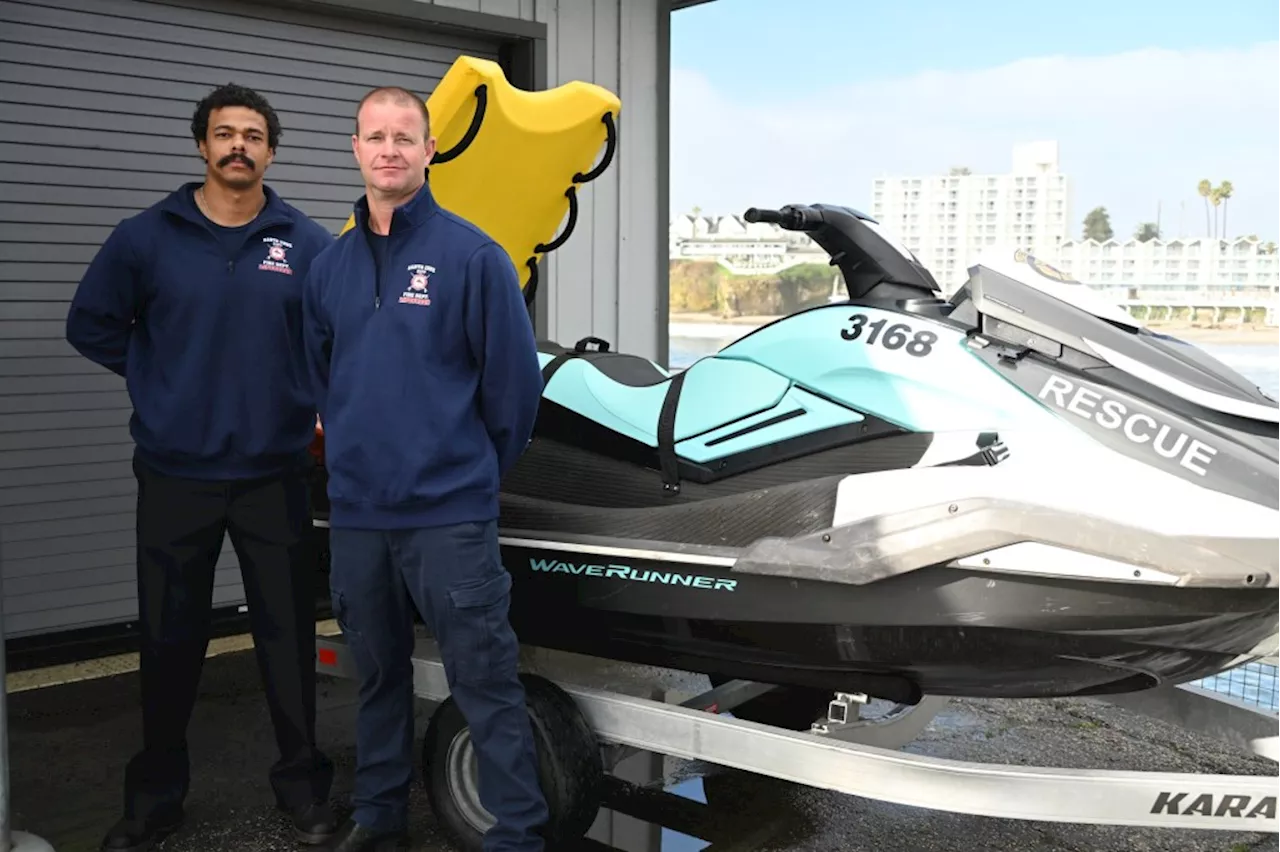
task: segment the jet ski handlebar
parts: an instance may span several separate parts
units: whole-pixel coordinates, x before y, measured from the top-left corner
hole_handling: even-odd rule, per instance
[[[840,269],[850,300],[875,299],[883,301],[931,299],[940,288],[927,270],[918,264],[909,251],[893,242],[881,231],[874,219],[847,206],[820,203],[810,204],[787,204],[778,209],[751,207],[744,212],[743,219],[748,223],[765,222],[777,224],[786,230],[803,232],[832,258],[830,263]]]
[[[779,210],[753,207],[744,212],[744,219],[748,222],[766,222],[778,224],[785,229],[802,231],[814,229],[823,224],[823,217],[821,212],[809,206],[786,205]]]

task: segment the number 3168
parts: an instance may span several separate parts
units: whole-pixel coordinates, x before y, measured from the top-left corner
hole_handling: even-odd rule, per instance
[[[914,331],[909,324],[897,323],[885,327],[889,321],[885,319],[870,321],[867,315],[859,313],[850,317],[851,326],[841,330],[841,337],[848,342],[862,338],[865,345],[877,345],[890,350],[905,349],[906,353],[915,357],[924,357],[931,353],[933,344],[937,342],[937,333],[927,330]]]

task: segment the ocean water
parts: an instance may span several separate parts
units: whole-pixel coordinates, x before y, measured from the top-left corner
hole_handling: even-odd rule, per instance
[[[1280,395],[1280,355],[1275,344],[1221,344],[1201,343],[1199,347],[1239,372],[1248,379],[1256,384],[1265,393],[1274,398]]]

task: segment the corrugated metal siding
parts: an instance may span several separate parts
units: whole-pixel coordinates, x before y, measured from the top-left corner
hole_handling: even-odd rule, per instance
[[[547,25],[547,84],[553,86],[579,79],[590,80],[617,93],[623,102],[618,127],[619,148],[611,168],[579,193],[579,222],[567,243],[544,259],[548,338],[571,343],[591,334],[611,341],[614,349],[666,362],[668,358],[667,163],[668,136],[666,132],[669,10],[665,0],[583,0],[571,3],[538,1],[535,8],[537,20]]]
[[[115,224],[204,172],[188,127],[196,101],[215,85],[232,81],[261,90],[281,116],[285,134],[266,180],[286,198],[336,233],[362,189],[349,144],[355,102],[370,87],[393,82],[427,94],[460,52],[497,59],[496,44],[389,25],[327,18],[324,12],[257,8],[221,0],[154,2],[132,0],[0,0],[0,569],[3,573],[6,634],[16,636],[129,620],[136,615],[134,552],[134,483],[130,469],[129,404],[123,380],[83,359],[63,339],[66,309],[81,273]],[[228,541],[221,559],[214,603],[233,605],[243,599],[236,559]]]

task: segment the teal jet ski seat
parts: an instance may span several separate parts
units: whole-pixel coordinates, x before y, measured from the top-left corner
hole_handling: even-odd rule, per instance
[[[584,338],[571,349],[544,340],[538,343],[544,378],[544,413],[548,404],[620,437],[658,451],[667,487],[678,490],[676,471],[665,469],[683,460],[699,464],[714,463],[716,459],[777,442],[781,439],[862,421],[862,414],[798,388],[791,380],[755,362],[724,356],[706,356],[682,371],[674,373],[641,356],[611,352],[608,343],[598,338]],[[540,435],[574,443],[570,418],[552,416],[560,427],[540,423]]]

